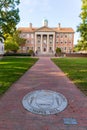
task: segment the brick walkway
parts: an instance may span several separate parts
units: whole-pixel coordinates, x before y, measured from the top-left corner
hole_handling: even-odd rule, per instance
[[[75,87],[75,86],[64,74],[58,67],[51,62],[50,58],[48,58],[42,57],[44,58],[40,58],[38,62],[28,71],[15,83],[12,86],[3,96],[0,100],[0,130],[87,130],[87,97]],[[62,93],[67,99],[68,100],[68,104],[67,108],[63,111],[55,115],[44,116],[40,115],[33,114],[24,109],[21,102],[24,96],[28,93],[35,90],[39,90],[40,89],[44,89],[51,90]],[[71,123],[67,125],[63,120],[69,118],[75,118],[78,124],[73,124]]]

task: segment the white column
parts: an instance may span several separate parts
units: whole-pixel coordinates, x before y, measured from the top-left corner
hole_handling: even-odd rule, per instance
[[[35,33],[35,53],[37,50],[37,35]]]
[[[49,35],[47,33],[47,52],[49,52]]]
[[[42,39],[43,35],[41,33],[41,54],[43,50],[42,46],[43,42],[43,37]]]
[[[55,52],[55,34],[53,34],[53,52]]]

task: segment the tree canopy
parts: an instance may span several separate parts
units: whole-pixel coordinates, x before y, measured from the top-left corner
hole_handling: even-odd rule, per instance
[[[19,10],[17,6],[19,5],[20,1],[21,0],[0,0],[0,35],[2,35],[2,36],[7,33],[11,34],[15,31],[16,27],[16,26],[20,20],[19,14]]]
[[[82,4],[81,11],[80,15],[81,21],[80,25],[77,27],[77,31],[80,32],[80,39],[78,41],[77,48],[78,46],[80,50],[87,50],[87,0],[82,0]]]
[[[6,52],[12,51],[15,52],[19,49],[19,46],[15,40],[10,34],[6,39],[5,44],[5,48]]]
[[[26,39],[20,37],[20,33],[22,32],[16,31],[15,31],[13,35],[7,34],[4,35],[5,40],[4,44],[5,42],[5,49],[7,52],[11,51],[16,52],[19,48],[19,46],[21,46],[26,43]]]

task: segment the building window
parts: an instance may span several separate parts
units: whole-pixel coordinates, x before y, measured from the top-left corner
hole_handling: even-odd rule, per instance
[[[67,35],[70,37],[68,38],[72,38],[72,34]]]
[[[37,42],[39,45],[40,41],[40,40],[38,40]]]
[[[68,37],[66,33],[65,36],[66,39]]]
[[[64,41],[61,41],[61,45],[63,42]]]
[[[41,39],[39,35],[37,38],[40,39]]]
[[[48,41],[50,42],[51,45],[53,41],[53,40]]]
[[[27,47],[27,52],[29,49],[29,47]]]
[[[58,39],[56,39],[56,43],[58,44]]]
[[[33,42],[35,41],[31,40],[31,44],[35,43]]]
[[[63,38],[63,34],[61,32],[60,37]]]
[[[52,50],[52,47],[50,47],[49,50]]]
[[[50,39],[54,38],[52,37],[54,36],[49,36]]]
[[[40,40],[41,39],[41,35],[37,35],[37,39]]]
[[[25,42],[28,44],[31,42],[28,40]]]
[[[24,38],[26,38],[27,34],[26,36],[26,33],[23,33],[22,36]]]
[[[52,52],[52,47],[49,47],[49,52]]]
[[[29,35],[27,32],[26,37],[29,38],[30,34]]]
[[[33,36],[35,35],[31,34],[31,38],[35,37]]]
[[[56,38],[59,38],[59,34],[56,34]]]
[[[26,50],[25,46],[24,48],[23,46],[23,50]]]
[[[66,47],[63,49],[66,50]]]
[[[73,42],[69,41],[70,44]]]
[[[41,36],[39,35],[37,35],[37,43],[39,44],[41,41]]]
[[[44,35],[43,38],[44,39],[46,40],[47,38],[48,37]]]
[[[39,48],[38,46],[37,51],[40,52],[40,47]]]

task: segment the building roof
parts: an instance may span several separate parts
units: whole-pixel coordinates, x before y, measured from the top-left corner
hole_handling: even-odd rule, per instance
[[[32,27],[19,27],[18,30],[22,32],[27,32],[25,33],[30,32],[53,32],[51,31],[55,32],[68,33],[68,32],[73,33],[74,33],[74,30],[71,28],[60,28],[62,27],[58,28],[59,27],[52,28],[44,26],[43,26],[39,28],[34,27],[30,28]]]
[[[43,26],[43,27],[36,29],[35,32],[54,32],[54,29],[52,28],[48,28],[50,27]]]
[[[32,27],[34,28],[26,27],[19,27],[18,30],[22,32],[35,32],[35,31],[37,28]]]
[[[57,32],[64,32],[68,33],[69,32],[74,33],[74,30],[71,28],[55,28],[53,29]]]

